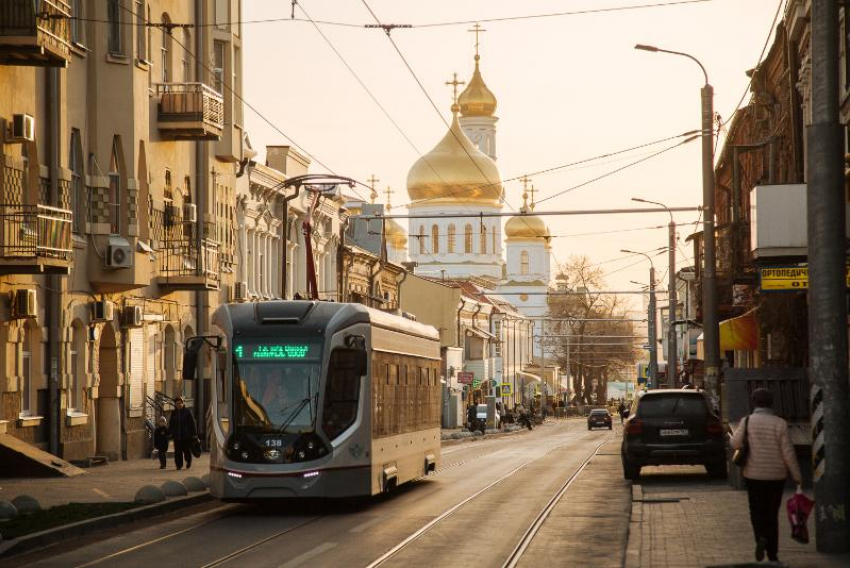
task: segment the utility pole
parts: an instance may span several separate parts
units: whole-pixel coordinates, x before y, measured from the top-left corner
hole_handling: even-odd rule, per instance
[[[657,338],[656,340],[657,331],[656,320],[657,316],[655,292],[655,273],[654,266],[651,265],[649,274],[650,280],[649,285],[648,320],[648,338],[650,347],[649,351],[650,355],[649,370],[650,380],[654,388],[658,388]],[[668,364],[668,373],[669,371],[669,362]]]
[[[839,41],[839,14],[836,0],[813,0],[811,9],[812,121],[807,130],[808,164],[807,210],[809,285],[809,349],[811,389],[816,538],[817,551],[837,553],[850,551],[850,524],[847,519],[850,502],[850,438],[847,427],[850,416],[850,397],[848,393],[848,373],[846,285],[846,227],[843,161],[844,148],[842,128],[839,121],[838,49]]]
[[[678,385],[678,370],[677,363],[678,355],[676,331],[674,322],[677,318],[676,262],[676,225],[671,215],[671,220],[669,224],[669,239],[668,294],[669,305],[668,310],[668,357],[667,386],[675,389]]]

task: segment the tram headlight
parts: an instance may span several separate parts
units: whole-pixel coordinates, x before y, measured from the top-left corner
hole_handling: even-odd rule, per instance
[[[246,451],[242,451],[241,456],[241,457],[243,460],[247,460],[249,457],[249,453]]]
[[[327,455],[328,451],[323,442],[314,432],[301,436],[293,446],[294,452],[292,461],[296,462],[311,461]]]
[[[239,441],[235,441],[232,446],[234,451],[238,451],[237,452],[241,449],[241,445]]]

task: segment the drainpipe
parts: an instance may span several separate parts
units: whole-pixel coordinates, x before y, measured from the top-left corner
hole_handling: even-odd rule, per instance
[[[63,284],[61,276],[52,274],[46,277],[47,285],[45,289],[46,303],[45,315],[48,323],[48,340],[46,354],[49,364],[48,391],[49,419],[49,453],[59,456],[60,452],[61,415],[60,374],[62,357],[60,327],[61,323],[61,289]],[[49,148],[50,193],[49,200],[52,206],[60,206],[59,194],[60,140],[61,133],[60,114],[60,72],[58,68],[51,68],[47,70],[47,81]]]
[[[195,144],[195,170],[198,216],[195,239],[198,258],[196,265],[202,270],[206,269],[203,265],[204,260],[203,245],[205,226],[206,209],[208,161],[208,142],[198,140]],[[204,445],[206,440],[205,432],[206,426],[204,406],[204,375],[205,367],[202,363],[196,370],[195,414],[199,437]],[[196,333],[203,336],[206,332],[205,317],[206,291],[195,291],[196,307]],[[195,0],[195,12],[196,22],[206,24],[206,18],[204,0]],[[204,83],[205,71],[203,64],[204,57],[198,57],[196,61],[196,76],[199,82]],[[204,32],[196,33],[196,40],[195,53],[204,54]]]

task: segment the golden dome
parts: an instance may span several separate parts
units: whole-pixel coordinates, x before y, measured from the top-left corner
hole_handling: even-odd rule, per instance
[[[386,219],[386,240],[389,245],[397,249],[405,249],[408,242],[407,234],[401,225],[396,221],[392,219]]]
[[[458,102],[462,116],[467,117],[489,117],[494,115],[497,105],[497,101],[494,95],[488,88],[484,82],[479,69],[479,56],[475,54],[475,69],[472,77],[466,88],[458,98]]]
[[[453,118],[449,131],[439,143],[428,153],[415,162],[408,173],[407,184],[408,193],[411,201],[415,202],[423,200],[445,202],[479,203],[489,205],[497,205],[501,198],[502,188],[499,171],[494,161],[475,146],[459,126],[457,114],[458,106],[453,104]]]
[[[548,238],[551,236],[548,228],[543,220],[539,217],[535,215],[529,216],[516,216],[510,218],[505,227],[505,234],[508,239]]]

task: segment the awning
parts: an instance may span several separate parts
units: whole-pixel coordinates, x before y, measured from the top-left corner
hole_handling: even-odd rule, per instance
[[[720,322],[719,327],[719,344],[720,352],[741,350],[750,351],[755,351],[758,347],[758,323],[755,314],[756,310],[754,309],[741,316],[733,318]]]
[[[496,337],[492,334],[483,330],[476,328],[466,328],[467,333],[471,334],[484,339],[496,339]]]

